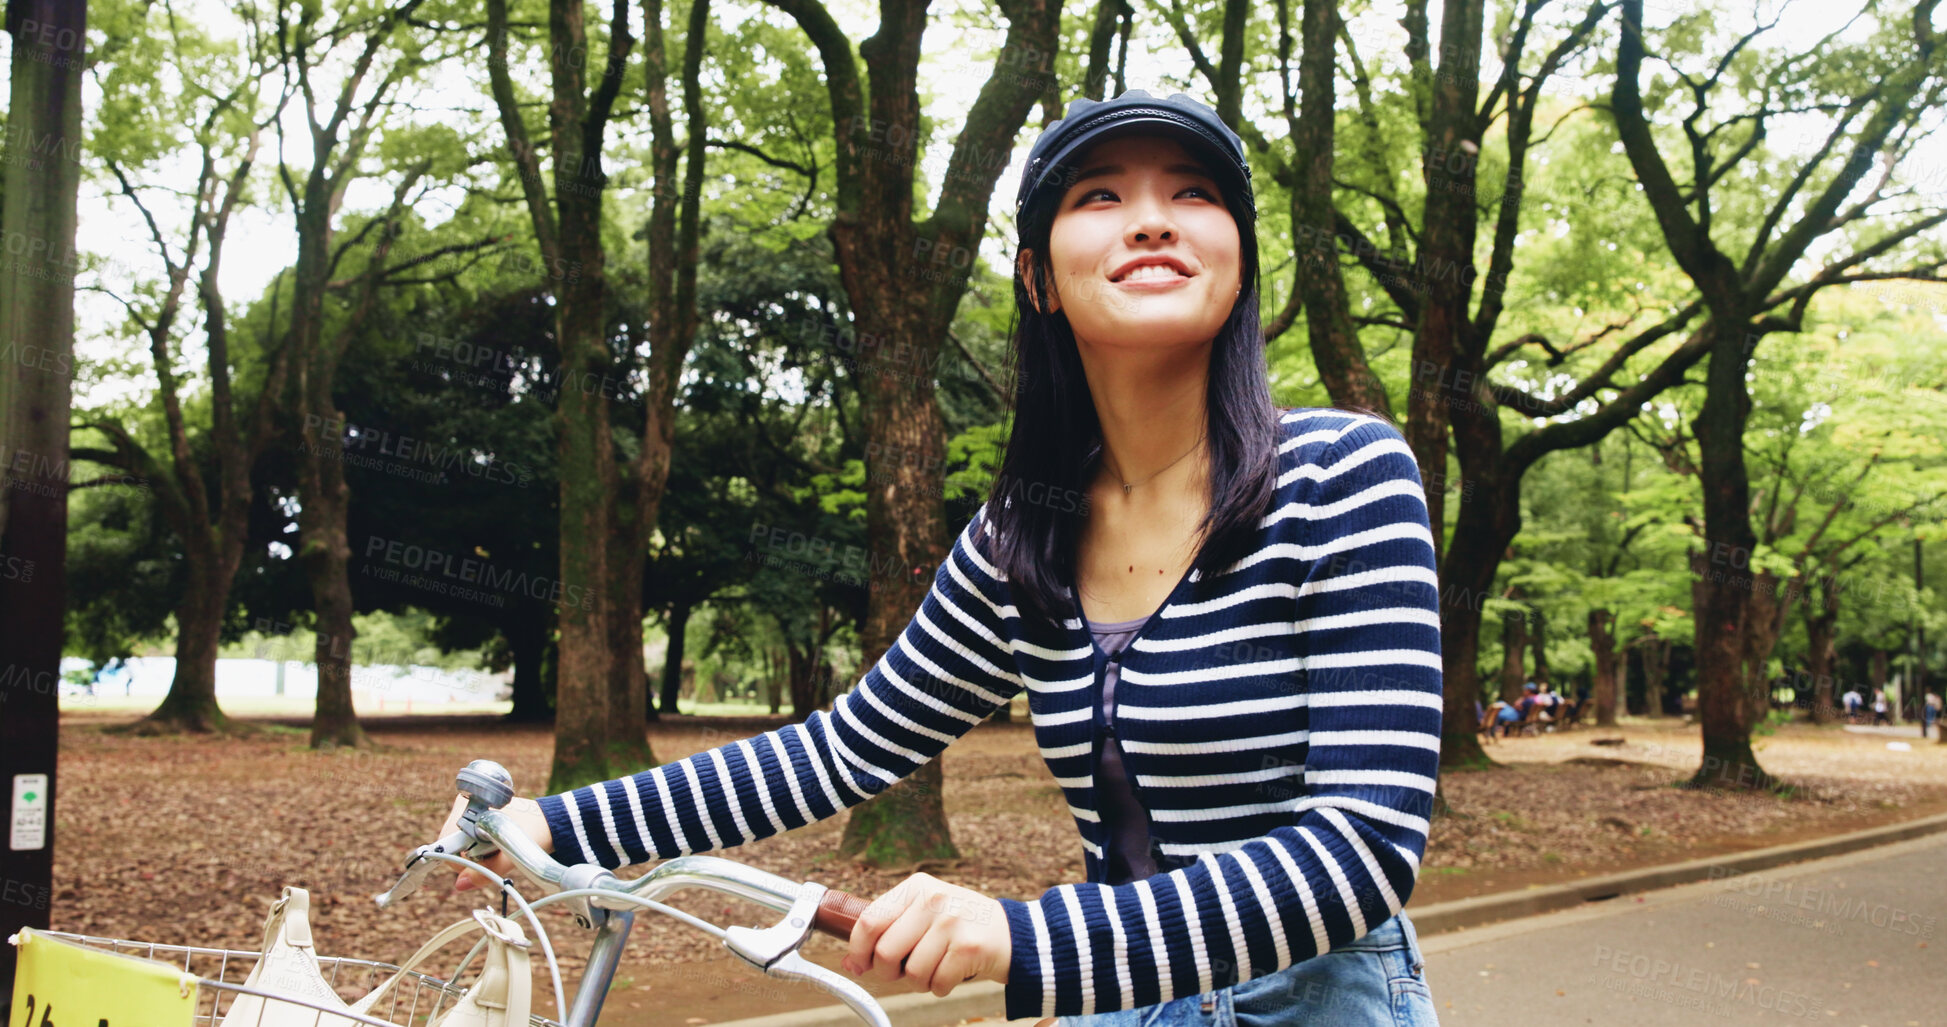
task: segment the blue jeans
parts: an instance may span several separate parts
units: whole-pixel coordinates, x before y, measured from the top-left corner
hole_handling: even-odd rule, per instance
[[[1156,1005],[1089,1016],[1058,1018],[1057,1027],[1439,1027],[1434,1005],[1424,975],[1424,960],[1410,918],[1403,912],[1373,928],[1367,935],[1328,953],[1218,991],[1178,998]]]

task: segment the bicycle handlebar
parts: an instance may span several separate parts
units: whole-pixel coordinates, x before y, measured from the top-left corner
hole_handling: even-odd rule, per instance
[[[511,776],[499,763],[476,759],[460,772],[455,785],[467,802],[454,833],[414,851],[399,882],[374,900],[383,908],[415,889],[428,873],[452,857],[482,860],[499,849],[530,879],[564,893],[581,927],[603,927],[589,965],[592,975],[602,954],[607,973],[612,974],[621,941],[609,928],[611,914],[622,914],[621,937],[626,937],[628,914],[645,905],[671,912],[719,937],[730,950],[768,975],[815,984],[839,998],[870,1024],[886,1025],[884,1013],[861,985],[803,958],[796,951],[812,930],[848,942],[857,919],[869,904],[866,899],[809,881],[797,882],[735,861],[704,855],[686,855],[664,861],[641,877],[625,881],[596,864],[564,865],[550,856],[522,828],[500,811],[515,795]],[[730,927],[722,930],[654,901],[690,886],[736,895],[787,915],[771,928]],[[582,1022],[591,1024],[600,1011],[598,997]],[[577,995],[576,1012],[583,1010],[583,996]],[[596,995],[606,991],[608,982],[603,980]]]
[[[790,909],[802,895],[803,884],[735,862],[707,856],[685,856],[666,861],[641,878],[604,885],[569,881],[574,869],[555,860],[499,810],[514,796],[511,776],[499,764],[477,759],[459,773],[460,795],[487,805],[490,812],[475,814],[473,837],[498,847],[522,871],[540,883],[559,886],[595,886],[651,899],[688,887],[699,886],[735,894],[782,912]],[[847,942],[858,917],[869,904],[866,899],[841,891],[826,888],[810,924],[812,929]],[[603,906],[598,896],[591,904],[620,911],[637,908],[633,902]],[[461,833],[467,833],[467,815],[461,814]]]

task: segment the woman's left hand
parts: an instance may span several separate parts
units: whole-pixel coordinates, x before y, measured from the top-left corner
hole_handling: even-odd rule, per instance
[[[874,900],[857,919],[842,967],[853,976],[889,983],[905,978],[943,998],[960,984],[982,977],[1005,983],[1011,958],[1011,938],[1001,902],[922,872],[913,874],[894,889]]]

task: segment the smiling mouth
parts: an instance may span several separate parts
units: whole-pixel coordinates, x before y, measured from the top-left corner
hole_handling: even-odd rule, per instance
[[[1114,282],[1125,282],[1187,278],[1189,275],[1168,265],[1153,264],[1138,267],[1117,278],[1110,279]]]

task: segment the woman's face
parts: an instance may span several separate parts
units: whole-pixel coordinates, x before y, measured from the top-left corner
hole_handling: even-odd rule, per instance
[[[1044,309],[1064,311],[1078,341],[1154,346],[1207,343],[1216,336],[1237,300],[1241,280],[1240,229],[1224,204],[1216,182],[1178,141],[1165,135],[1128,135],[1102,141],[1089,149],[1075,164],[1079,170],[1057,203],[1048,245],[1055,295],[1039,298]]]

